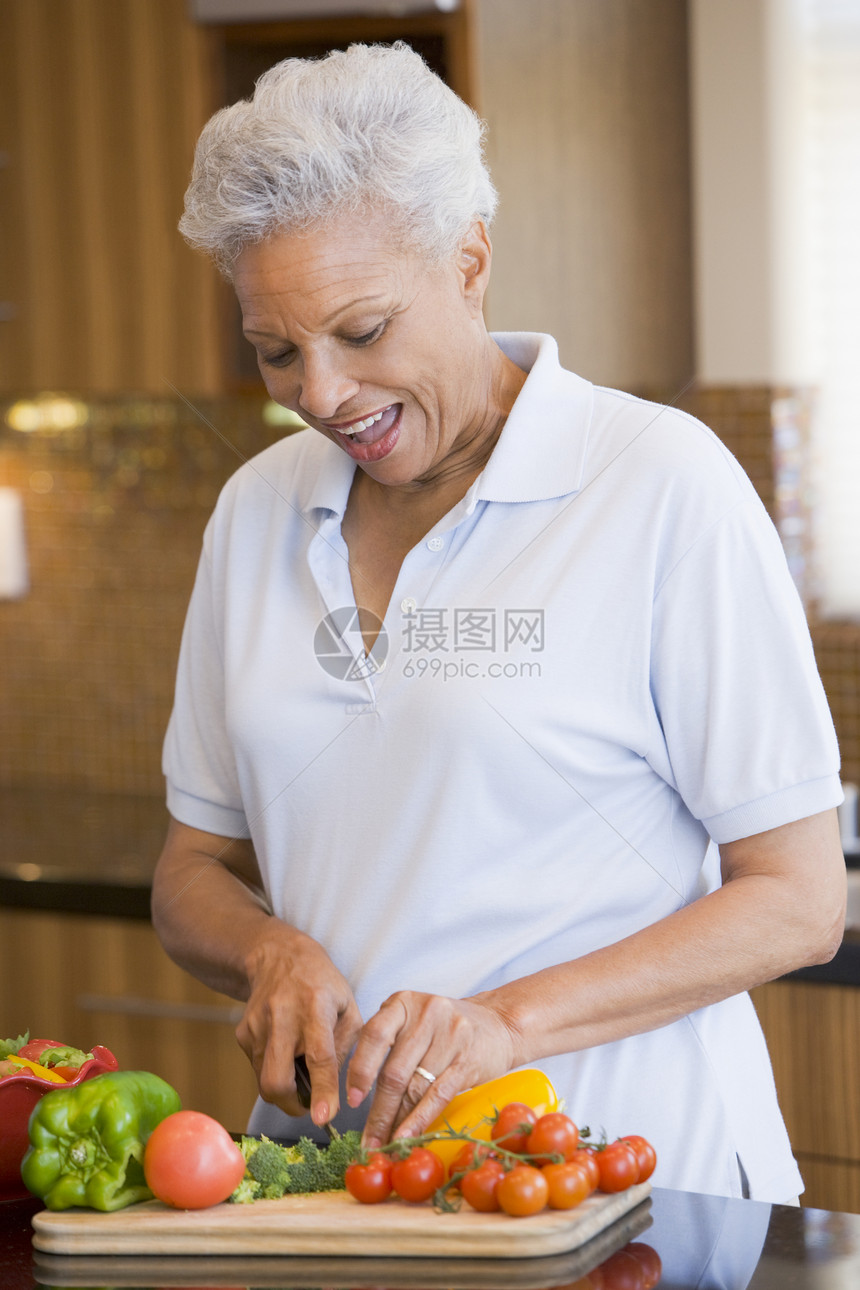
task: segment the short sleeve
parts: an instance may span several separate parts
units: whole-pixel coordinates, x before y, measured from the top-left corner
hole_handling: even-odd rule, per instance
[[[181,823],[216,834],[236,838],[250,836],[235,763],[227,731],[223,658],[223,635],[215,609],[215,593],[209,547],[212,524],[210,520],[183,632],[177,674],[174,704],[164,742],[163,768],[167,784],[167,805],[171,815]]]
[[[779,537],[763,506],[751,490],[701,534],[667,574],[655,597],[651,678],[653,698],[664,735],[669,774],[688,807],[717,843],[730,842],[828,809],[842,801],[837,740],[815,659],[804,610],[787,568]]]

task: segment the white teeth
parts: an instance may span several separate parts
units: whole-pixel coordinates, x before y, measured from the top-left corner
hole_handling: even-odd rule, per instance
[[[342,428],[341,433],[351,436],[369,428],[381,419],[383,411],[368,418],[354,422],[347,428]]]

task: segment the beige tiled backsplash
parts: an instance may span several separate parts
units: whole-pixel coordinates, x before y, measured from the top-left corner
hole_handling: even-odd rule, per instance
[[[681,405],[704,421],[715,431],[744,466],[780,530],[792,571],[806,604],[816,656],[840,742],[843,781],[860,783],[860,623],[822,619],[818,614],[811,530],[813,517],[809,471],[808,431],[813,397],[808,391],[760,387],[755,389],[722,387],[692,391]]]
[[[860,623],[821,621],[812,625],[812,633],[818,664],[829,700],[841,748],[843,782],[860,783]]]
[[[286,433],[265,423],[262,397],[205,401],[194,410],[180,400],[113,400],[85,404],[86,423],[67,430],[22,432],[8,428],[3,418],[11,404],[0,407],[0,485],[18,489],[24,500],[31,588],[21,600],[0,600],[0,785],[32,784],[144,795],[161,793],[160,749],[170,709],[179,639],[205,524],[221,486],[241,462]],[[842,745],[844,779],[860,780],[860,626],[816,621],[808,555],[808,513],[803,463],[807,401],[802,391],[718,388],[689,391],[680,405],[707,422],[742,462],[782,531],[795,575],[809,605],[817,654]]]
[[[196,412],[179,401],[126,401],[87,405],[88,423],[68,430],[23,432],[0,428],[0,484],[18,489],[24,498],[30,591],[23,599],[0,601],[0,785],[37,782],[119,793],[161,794],[160,746],[170,709],[178,645],[205,524],[223,483],[241,462],[285,433],[264,423],[261,398],[203,403]]]

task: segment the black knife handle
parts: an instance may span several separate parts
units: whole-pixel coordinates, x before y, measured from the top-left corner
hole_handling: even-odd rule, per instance
[[[294,1064],[297,1092],[299,1102],[304,1108],[309,1109],[311,1105],[311,1082],[308,1068],[304,1055],[295,1056]]]

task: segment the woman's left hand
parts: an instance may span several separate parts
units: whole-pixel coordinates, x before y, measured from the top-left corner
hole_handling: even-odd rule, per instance
[[[394,1136],[417,1136],[461,1090],[503,1074],[522,1062],[517,1053],[517,1035],[484,996],[485,1001],[461,1000],[406,990],[392,994],[363,1026],[348,1069],[347,1096],[350,1106],[359,1106],[375,1082],[376,1088],[364,1131],[365,1146],[372,1147],[387,1143]]]

